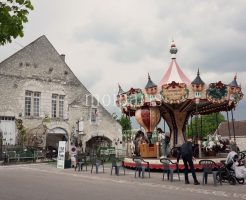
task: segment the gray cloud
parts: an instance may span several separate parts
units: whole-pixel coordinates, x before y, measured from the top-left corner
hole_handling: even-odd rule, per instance
[[[206,83],[220,80],[226,83],[231,81],[235,72],[238,72],[238,81],[245,89],[246,61],[246,23],[244,19],[246,4],[244,0],[233,1],[195,0],[178,1],[172,0],[155,0],[151,1],[139,0],[126,0],[122,1],[108,0],[103,1],[99,0],[63,1],[56,0],[50,1],[45,0],[41,1],[34,1],[35,10],[31,13],[29,21],[25,28],[25,37],[15,40],[24,46],[44,33],[59,52],[67,55],[67,63],[89,90],[95,94],[112,94],[116,90],[118,81],[125,90],[134,87],[144,87],[147,81],[147,73],[150,72],[153,82],[159,83],[170,62],[169,46],[173,36],[179,49],[177,60],[181,68],[191,79],[195,78],[198,66]],[[14,43],[0,48],[0,61],[17,51],[18,45]],[[245,119],[246,105],[245,101],[240,103],[235,113],[236,119]],[[110,111],[119,109],[111,105]]]

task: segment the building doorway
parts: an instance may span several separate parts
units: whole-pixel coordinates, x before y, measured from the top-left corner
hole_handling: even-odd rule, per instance
[[[2,132],[3,142],[4,140],[3,145],[15,145],[16,143],[16,126],[15,117],[7,116],[0,116],[0,129]]]
[[[57,128],[50,129],[47,134],[46,139],[46,149],[51,152],[52,152],[53,157],[56,156],[57,156],[58,147],[59,145],[59,141],[67,141],[68,135],[66,130],[62,128],[57,127]]]
[[[108,138],[104,136],[94,136],[96,137],[92,137],[91,139],[86,142],[86,150],[85,148],[86,153],[93,154],[97,154],[101,146],[102,147],[111,147],[112,145],[112,141]]]

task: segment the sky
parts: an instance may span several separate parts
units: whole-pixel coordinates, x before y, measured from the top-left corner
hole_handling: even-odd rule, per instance
[[[233,1],[229,0],[205,0],[201,1],[193,0],[180,1],[175,0],[70,0],[33,0],[34,9],[29,16],[29,22],[25,25],[24,32],[25,36],[14,40],[11,44],[0,46],[0,62],[42,35],[46,35],[59,53],[66,55],[66,62],[79,79],[92,94],[96,95],[109,111],[119,113],[119,109],[113,104],[113,99],[118,90],[118,82],[125,91],[133,87],[144,88],[147,82],[147,72],[155,83],[159,83],[171,61],[171,56],[169,52],[171,42],[173,38],[178,49],[177,62],[186,75],[192,80],[196,77],[197,70],[199,67],[201,76],[205,83],[221,81],[226,84],[232,81],[236,72],[244,93],[246,93],[246,22],[244,18],[246,7],[246,1],[242,0]],[[236,120],[246,119],[246,102],[245,97],[239,104],[235,111],[234,116]],[[109,96],[111,101],[109,106]]]

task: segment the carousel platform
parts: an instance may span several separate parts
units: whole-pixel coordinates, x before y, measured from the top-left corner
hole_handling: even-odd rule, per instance
[[[222,165],[221,161],[223,161],[227,158],[223,157],[203,157],[205,158],[197,159],[194,162],[193,160],[194,166],[194,167],[196,170],[200,170],[204,168],[200,165],[199,166],[199,161],[202,160],[206,159],[207,160],[211,160],[215,162],[218,166],[220,166]],[[157,170],[161,170],[163,167],[162,162],[161,164],[160,159],[154,158],[144,158],[144,162],[145,161],[149,162],[150,168],[150,169]],[[124,165],[129,168],[135,168],[135,162],[129,157],[125,157],[124,160]],[[184,165],[182,160],[183,159],[179,160],[179,169],[182,170],[184,169]],[[177,162],[177,159],[175,158],[167,158],[170,159],[173,163]],[[171,169],[176,169],[176,165],[172,164],[170,166]],[[144,163],[143,165],[145,165]]]

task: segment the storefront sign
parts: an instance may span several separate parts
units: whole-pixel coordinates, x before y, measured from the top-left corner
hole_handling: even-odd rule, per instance
[[[57,168],[64,169],[65,161],[65,155],[66,141],[59,141],[58,153],[57,162]]]

